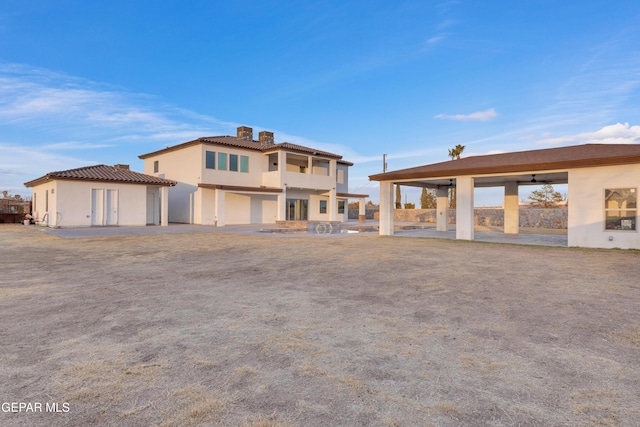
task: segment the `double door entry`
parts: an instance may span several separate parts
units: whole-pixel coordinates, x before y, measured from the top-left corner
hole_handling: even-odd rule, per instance
[[[118,225],[118,189],[92,189],[91,194],[91,226]]]
[[[308,220],[308,200],[302,199],[286,199],[287,208],[286,211],[286,220],[304,221]]]

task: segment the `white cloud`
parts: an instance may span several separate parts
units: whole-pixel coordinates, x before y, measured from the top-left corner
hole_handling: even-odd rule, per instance
[[[617,123],[612,125],[606,126],[596,131],[592,132],[578,133],[578,134],[559,137],[542,139],[537,141],[538,144],[559,146],[560,145],[575,145],[591,143],[606,144],[627,144],[640,143],[640,126],[631,126],[627,123]]]
[[[96,143],[83,142],[75,141],[67,141],[65,142],[60,142],[48,144],[43,145],[38,148],[41,150],[51,151],[62,150],[90,150],[113,147],[114,146],[110,144]]]
[[[435,45],[441,42],[446,39],[447,35],[444,33],[440,33],[426,40],[424,44],[424,47],[430,47]]]
[[[21,184],[49,172],[96,164],[132,160],[137,162],[136,155],[203,136],[228,134],[235,131],[228,123],[165,104],[148,95],[132,93],[117,87],[25,65],[0,63],[0,129],[2,136],[0,143],[0,180],[3,187],[13,192],[28,195],[29,191]]]
[[[493,120],[500,115],[492,108],[484,111],[475,112],[470,114],[457,114],[453,115],[439,114],[434,117],[440,119],[460,121],[486,121]]]
[[[82,159],[45,150],[35,150],[29,147],[0,142],[0,175],[2,187],[1,190],[8,190],[15,194],[20,194],[24,196],[30,196],[31,190],[25,188],[23,183],[40,177],[51,171],[71,169],[73,168],[104,163],[91,159]]]
[[[253,124],[225,121],[164,103],[148,95],[129,92],[120,88],[42,69],[34,68],[19,64],[0,64],[0,129],[3,135],[0,145],[0,177],[4,188],[16,193],[29,194],[22,184],[52,171],[70,169],[94,164],[134,160],[137,155],[204,136],[235,135],[238,125],[252,126],[256,135],[259,130],[270,130]],[[274,130],[277,142],[289,142],[343,155],[345,160],[357,163],[378,160],[378,156],[362,156],[345,145],[324,143]]]
[[[381,161],[381,156],[365,156],[354,151],[353,148],[346,145],[334,143],[327,143],[289,134],[277,130],[271,129],[274,133],[276,143],[286,142],[298,145],[314,148],[343,156],[344,160],[360,164],[375,161]],[[254,136],[255,132],[256,127],[254,127]]]
[[[135,135],[141,139],[159,139],[187,132],[197,132],[199,136],[213,134],[228,133],[228,123],[209,117],[196,114],[162,103],[148,95],[132,93],[118,88],[46,70],[32,68],[18,64],[0,64],[0,126],[29,127],[39,132],[41,139],[45,134],[47,139],[54,140],[61,135],[64,139],[102,141],[107,140],[116,141],[127,135]]]

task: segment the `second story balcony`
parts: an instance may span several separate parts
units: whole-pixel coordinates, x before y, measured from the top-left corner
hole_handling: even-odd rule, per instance
[[[271,158],[269,162],[270,168],[270,172],[264,172],[262,176],[262,185],[269,187],[276,187],[280,188],[285,187],[324,190],[329,190],[336,187],[336,177],[330,175],[331,167],[336,168],[334,163],[332,167],[332,161],[325,159],[315,158],[312,156],[306,156],[287,153],[284,168],[279,167],[276,157]]]

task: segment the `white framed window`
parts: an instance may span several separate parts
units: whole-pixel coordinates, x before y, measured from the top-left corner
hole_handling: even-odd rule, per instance
[[[218,156],[218,170],[227,170],[227,154],[225,153],[219,153]]]
[[[212,151],[206,151],[205,160],[207,170],[208,169],[215,169],[215,165],[216,153]]]
[[[610,230],[633,231],[637,230],[636,222],[637,218],[637,188],[611,188],[605,190],[605,229]]]
[[[229,170],[232,171],[238,171],[238,155],[236,154],[230,154],[229,157]]]

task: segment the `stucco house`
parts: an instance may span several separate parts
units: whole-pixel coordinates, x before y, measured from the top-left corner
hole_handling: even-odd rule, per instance
[[[23,185],[32,188],[32,215],[36,223],[52,227],[114,226],[136,226],[152,224],[168,225],[168,195],[167,189],[175,185],[175,181],[142,174],[130,170],[128,165],[119,164],[114,166],[98,165],[48,173]]]
[[[204,137],[139,156],[144,162],[144,173],[161,178],[168,178],[178,183],[169,190],[168,218],[170,222],[223,226],[229,224],[270,224],[289,221],[331,221],[342,222],[348,220],[348,198],[360,199],[360,215],[364,220],[364,200],[368,195],[348,193],[349,167],[353,165],[339,155],[290,143],[274,143],[273,132],[261,131],[257,141],[253,139],[253,128],[242,126],[237,129],[237,136],[222,136]]]
[[[504,187],[504,233],[518,233],[518,192],[520,186],[545,184],[568,184],[568,245],[577,247],[640,249],[640,235],[638,229],[638,190],[640,186],[640,144],[586,144],[584,145],[469,157],[373,175],[369,179],[380,182],[380,235],[392,235],[394,227],[394,184],[432,188],[437,190],[437,231],[447,231],[448,205],[447,198],[449,187],[456,187],[456,239],[470,240],[474,239],[474,187]]]

